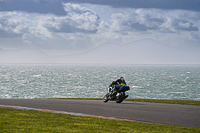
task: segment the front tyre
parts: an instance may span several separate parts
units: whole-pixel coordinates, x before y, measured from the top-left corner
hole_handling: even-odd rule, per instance
[[[125,98],[125,92],[120,92],[118,96],[117,94],[116,103],[121,103]]]
[[[108,93],[104,96],[103,101],[104,102],[108,102],[109,98],[108,100],[109,93]]]

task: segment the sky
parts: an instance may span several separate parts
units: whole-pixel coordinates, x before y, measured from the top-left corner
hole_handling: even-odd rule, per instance
[[[36,48],[44,51],[52,56],[61,55],[72,54],[89,50],[102,44],[108,42],[123,44],[138,40],[148,39],[152,39],[165,44],[183,49],[194,50],[200,50],[200,0],[0,0],[0,48],[5,50],[27,48]]]

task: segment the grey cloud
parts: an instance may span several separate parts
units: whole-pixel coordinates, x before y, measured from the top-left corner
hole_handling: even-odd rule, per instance
[[[171,10],[178,9],[183,10],[200,11],[200,1],[198,0],[2,0],[4,1],[0,1],[0,11],[20,11],[41,13],[48,14],[48,13],[58,15],[66,15],[66,13],[63,8],[62,2],[67,3],[69,2],[74,3],[87,3],[94,4],[107,5],[116,8],[153,8],[158,9]]]
[[[183,10],[200,11],[200,1],[198,0],[64,0],[62,1],[67,1],[84,3],[99,4],[103,5],[107,5],[111,6],[115,8],[154,8],[158,9],[171,10],[178,9]]]
[[[160,28],[156,26],[152,26],[150,27],[144,24],[137,22],[130,21],[126,22],[126,21],[121,24],[126,27],[127,27],[127,30],[125,31],[142,31],[153,30],[157,30]]]
[[[21,35],[23,34],[18,34],[11,32],[6,32],[5,30],[1,30],[0,28],[0,38],[15,38],[23,36]]]
[[[144,25],[137,22],[127,21],[126,23],[126,21],[122,23],[123,26],[130,27],[126,29],[128,30],[126,31],[134,31],[132,30],[141,31],[145,31],[149,28],[148,27]]]
[[[64,8],[67,13],[68,12],[66,16],[64,17],[53,17],[47,21],[44,25],[49,31],[54,32],[73,33],[79,32],[82,33],[95,33],[97,32],[97,28],[99,24],[100,17],[93,11],[81,6],[76,4],[67,3],[62,5],[64,5]]]
[[[0,37],[3,38],[13,38],[22,37],[23,34],[26,33],[30,32],[30,28],[34,28],[32,27],[34,26],[30,27],[33,22],[26,17],[30,17],[31,16],[26,14],[28,13],[18,12],[0,12]]]
[[[12,12],[0,12],[0,37],[3,38],[10,38],[19,37],[26,33],[26,34],[30,34],[27,36],[33,36],[41,38],[51,38],[51,32],[72,33],[87,33],[89,34],[96,33],[99,23],[100,17],[93,11],[79,5],[67,3],[65,4],[63,3],[63,7],[66,11],[68,9],[66,8],[71,8],[65,16],[58,16],[50,14],[35,14],[31,13],[14,11]],[[24,36],[25,37],[28,35]]]
[[[58,15],[66,15],[66,13],[63,8],[62,2],[59,0],[6,0],[4,1],[0,1],[0,11],[22,11],[30,13],[31,12],[39,13],[48,14],[48,13]]]
[[[133,20],[129,20],[122,23],[124,26],[127,26],[131,28],[127,28],[131,30],[141,31],[154,30],[158,30],[160,25],[163,23],[164,23],[164,19],[156,18],[152,18],[152,17],[148,15],[144,17],[144,20],[146,21],[142,22],[137,21],[137,19]]]
[[[124,34],[125,31],[133,31],[131,32],[140,31],[145,31],[150,30],[166,32],[171,33],[175,33],[181,31],[189,31],[187,32],[194,31],[199,31],[199,27],[200,23],[199,24],[200,17],[198,13],[197,12],[185,11],[184,12],[180,11],[165,11],[157,9],[138,9],[136,10],[132,10],[132,13],[128,13],[124,14],[120,13],[113,13],[112,17],[112,21],[113,23],[111,26],[112,31],[119,32],[121,31]]]
[[[199,31],[199,28],[198,27],[194,25],[194,23],[184,20],[174,20],[172,23],[172,25],[175,29],[183,31]]]
[[[147,11],[143,10],[141,12],[140,10],[138,14],[136,10],[135,13],[127,14],[117,13],[112,15],[112,19],[115,25],[111,26],[111,29],[116,32],[120,32],[121,31],[124,35],[124,31],[134,31],[132,32],[139,31],[156,30],[157,30],[160,25],[164,22],[164,20],[159,18],[155,18],[154,16],[150,16],[147,14],[144,13]]]
[[[83,33],[96,33],[97,31],[97,29],[87,30],[86,30],[79,28],[76,27],[67,23],[61,23],[59,26],[59,28],[54,27],[50,25],[44,25],[50,32],[54,32],[69,33],[78,33],[76,32]]]

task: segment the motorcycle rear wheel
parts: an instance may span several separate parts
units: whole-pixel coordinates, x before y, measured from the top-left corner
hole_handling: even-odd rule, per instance
[[[125,92],[120,92],[119,96],[117,96],[116,101],[116,103],[121,103],[125,98]]]

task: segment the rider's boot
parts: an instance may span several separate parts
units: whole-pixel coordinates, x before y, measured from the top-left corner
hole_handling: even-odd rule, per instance
[[[117,91],[114,91],[116,92],[113,92],[112,96],[113,94],[113,96],[117,94]]]
[[[129,95],[126,95],[125,98],[126,99]]]

